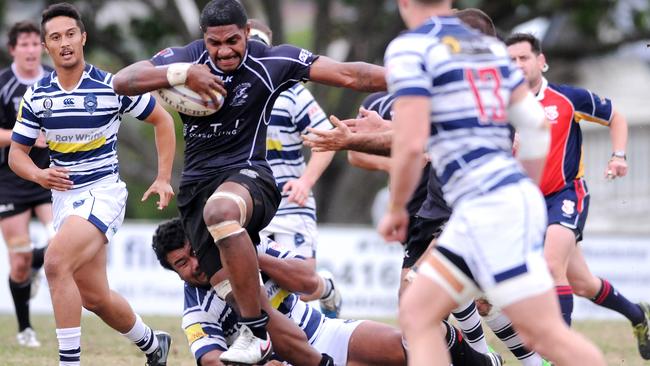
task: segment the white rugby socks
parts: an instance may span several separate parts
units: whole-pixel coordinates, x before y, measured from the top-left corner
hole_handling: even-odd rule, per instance
[[[81,349],[80,351],[81,327],[75,327],[73,328],[68,328],[56,329],[56,333],[59,345],[59,366],[80,366],[80,357]]]
[[[146,325],[138,314],[136,314],[136,320],[134,325],[131,330],[123,335],[131,341],[137,346],[146,354],[150,354],[154,352],[158,347],[158,339],[154,334],[151,328]]]

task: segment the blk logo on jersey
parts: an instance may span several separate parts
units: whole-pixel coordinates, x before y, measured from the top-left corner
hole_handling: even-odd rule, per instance
[[[63,102],[64,106],[67,107],[73,107],[74,105],[74,99],[72,98],[65,98]]]
[[[250,83],[242,83],[235,87],[233,94],[234,94],[233,100],[231,101],[230,106],[236,107],[244,105],[246,103],[248,96],[247,90],[251,87]]]

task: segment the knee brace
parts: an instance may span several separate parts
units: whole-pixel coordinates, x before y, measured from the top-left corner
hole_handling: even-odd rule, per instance
[[[238,207],[240,212],[240,216],[239,221],[240,226],[244,226],[246,219],[246,203],[244,199],[240,196],[236,194],[229,192],[220,191],[216,192],[209,197],[206,203],[218,199],[226,199],[234,202]]]
[[[32,251],[33,247],[33,243],[27,238],[14,238],[6,241],[9,253],[28,253]]]

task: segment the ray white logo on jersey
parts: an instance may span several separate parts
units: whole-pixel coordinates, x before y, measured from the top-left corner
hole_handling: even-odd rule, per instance
[[[65,135],[55,134],[54,141],[59,142],[89,142],[97,139],[103,136],[103,132],[98,132],[90,134],[84,134],[84,133],[72,135]]]

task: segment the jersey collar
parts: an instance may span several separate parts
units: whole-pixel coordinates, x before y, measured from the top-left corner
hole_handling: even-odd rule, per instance
[[[58,88],[62,91],[67,92],[65,93],[70,93],[74,91],[80,86],[83,81],[89,74],[93,67],[90,63],[85,63],[84,71],[83,72],[77,84],[74,88],[70,90],[66,90],[62,88],[58,81],[58,76],[55,69],[52,73],[51,80],[51,81],[57,84]]]
[[[34,84],[42,78],[43,78],[45,74],[45,71],[41,64],[39,67],[39,71],[38,76],[34,77],[36,78],[30,79],[24,78],[19,75],[17,67],[15,63],[11,63],[11,69],[16,78],[21,84],[30,86]]]
[[[536,96],[536,98],[539,102],[540,101],[544,99],[545,91],[546,90],[548,86],[548,82],[546,78],[542,77],[542,82],[541,87],[539,91]]]

